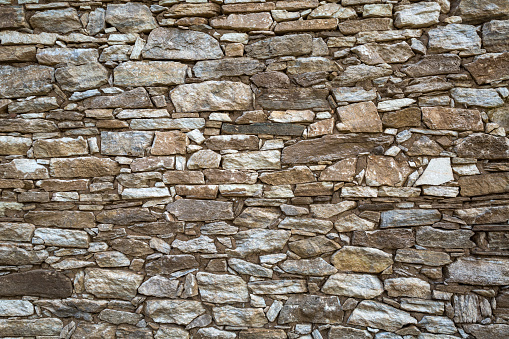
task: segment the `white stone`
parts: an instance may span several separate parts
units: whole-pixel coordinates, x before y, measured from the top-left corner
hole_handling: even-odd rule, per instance
[[[377,107],[379,111],[385,112],[388,111],[393,111],[403,109],[401,108],[409,106],[412,104],[416,102],[416,100],[408,98],[403,98],[405,99],[396,99],[383,101],[379,102]]]
[[[423,174],[419,178],[415,184],[415,186],[424,185],[440,185],[448,182],[454,180],[453,172],[452,171],[450,158],[435,158],[430,161]]]

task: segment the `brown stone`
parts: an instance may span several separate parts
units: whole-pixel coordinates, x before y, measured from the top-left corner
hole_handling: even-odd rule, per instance
[[[160,222],[153,222],[136,224],[128,227],[130,229],[139,233],[151,235],[164,235],[174,233],[184,233],[184,226],[185,226],[184,222],[174,221],[162,221]]]
[[[476,82],[480,85],[497,81],[500,81],[509,79],[509,51],[504,53],[496,54],[486,54],[475,58],[473,62],[465,65],[465,66],[474,78]]]
[[[257,172],[250,171],[236,170],[204,169],[203,174],[205,175],[207,184],[255,184],[258,176]]]
[[[352,182],[355,175],[356,171],[357,158],[348,158],[339,161],[323,170],[320,175],[319,180],[324,181],[341,181]]]
[[[129,225],[141,222],[151,222],[156,221],[156,217],[150,213],[150,210],[146,208],[124,208],[120,209],[114,209],[101,211],[97,216],[97,221],[101,223],[108,223],[116,225]]]
[[[500,173],[489,173],[480,175],[468,176],[463,176],[459,177],[458,182],[461,188],[460,192],[462,196],[473,196],[495,194],[504,193],[509,192],[509,172],[502,172]]]
[[[333,191],[333,184],[329,182],[312,182],[314,183],[309,183],[297,184],[294,192],[295,196],[327,196],[332,195]]]
[[[217,29],[229,29],[241,31],[262,30],[269,30],[273,22],[271,14],[267,12],[261,13],[235,14],[231,14],[225,17],[214,18],[210,20],[210,25]]]
[[[421,112],[419,108],[415,107],[407,108],[393,112],[384,113],[382,119],[382,124],[387,127],[397,128],[408,127],[420,127],[421,123]]]
[[[355,231],[353,235],[352,245],[367,247],[394,249],[411,247],[414,246],[415,242],[412,230],[408,229],[391,229],[387,230],[363,231]]]
[[[355,134],[342,134],[338,135],[328,135],[316,139],[300,141],[293,145],[284,148],[282,155],[282,163],[288,164],[297,163],[307,163],[314,162],[335,160],[352,156],[365,152],[371,153],[375,147],[386,146],[390,145],[393,141],[393,137],[388,135],[370,136]]]
[[[446,108],[448,107],[422,107],[423,121],[430,129],[457,130],[463,131],[464,130],[483,131],[484,127],[480,112],[474,109]]]
[[[80,158],[55,158],[51,159],[50,166],[51,173],[54,177],[73,178],[97,177],[111,175],[116,175],[120,173],[120,168],[118,163],[108,158],[88,157],[82,157]]]
[[[246,46],[246,54],[251,57],[258,59],[265,59],[287,55],[295,56],[304,55],[310,53],[312,49],[312,36],[309,34],[294,34],[292,35],[278,36],[262,40]]]
[[[163,174],[163,183],[173,185],[176,184],[205,184],[204,175],[201,171],[168,171]]]
[[[152,103],[145,89],[140,87],[118,94],[109,96],[98,96],[86,99],[83,101],[83,105],[88,108],[149,108],[153,107]]]
[[[259,140],[257,136],[251,135],[221,135],[219,136],[211,136],[206,140],[205,144],[209,149],[216,150],[259,150]]]
[[[187,136],[183,133],[179,131],[170,131],[168,132],[155,132],[155,136],[151,151],[151,155],[163,155],[182,154],[186,154],[186,148],[188,141]]]
[[[307,323],[332,324],[341,323],[343,318],[343,312],[341,308],[339,298],[336,296],[299,295],[298,295],[296,296],[291,296],[286,302],[278,318],[278,324],[296,323]]]
[[[487,325],[475,324],[464,324],[463,327],[466,332],[473,335],[476,339],[489,339],[509,337],[509,325],[505,324],[491,324]],[[507,306],[501,306],[497,301],[497,307],[509,307]]]
[[[407,151],[407,155],[412,156],[425,155],[439,156],[444,150],[437,142],[431,139],[427,135],[422,135],[421,137],[413,142]]]
[[[148,171],[164,169],[173,169],[175,161],[174,157],[166,156],[162,156],[160,157],[148,157],[138,158],[134,159],[131,165],[131,170],[134,172]]]
[[[177,18],[189,16],[192,17],[205,17],[207,18],[217,16],[220,12],[221,8],[218,4],[212,3],[180,3],[173,6],[168,10],[167,15],[170,17],[175,17]]]
[[[167,210],[174,215],[180,220],[187,221],[205,221],[228,220],[233,219],[233,203],[229,202],[200,200],[181,199],[167,205]]]
[[[442,266],[451,263],[450,257],[447,253],[434,251],[425,250],[417,249],[398,249],[396,253],[395,260],[396,262],[400,262],[416,264],[420,264],[430,266]]]
[[[267,110],[287,110],[292,109],[299,110],[303,109],[326,110],[330,109],[327,99],[329,92],[327,89],[303,88],[292,87],[294,88],[282,89],[262,89],[261,94],[257,98],[257,103]]]
[[[165,255],[153,261],[149,261],[146,265],[146,270],[148,275],[165,275],[170,274],[177,271],[198,267],[198,263],[193,255],[183,254],[185,255]]]
[[[482,33],[483,47],[489,52],[506,52],[509,48],[509,20],[494,20],[489,22],[488,22],[483,25]]]
[[[406,162],[399,163],[392,157],[369,155],[366,170],[366,183],[370,186],[402,186],[407,176],[411,172],[410,167],[406,166]]]
[[[36,61],[35,57],[36,55],[36,50],[35,46],[0,46],[0,62],[15,62],[32,61]]]
[[[20,28],[27,27],[28,25],[25,19],[25,14],[23,6],[0,6],[0,29],[5,29]]]
[[[287,0],[285,1],[277,1],[276,4],[276,9],[281,10],[288,10],[290,11],[303,10],[311,8],[315,8],[319,6],[319,4],[318,0]]]
[[[36,140],[33,145],[33,150],[35,158],[60,157],[73,156],[80,155],[84,155],[88,154],[88,147],[87,142],[84,138],[81,137],[77,138],[46,139]]]
[[[58,127],[54,122],[41,119],[0,119],[0,132],[11,132],[34,133],[38,133],[53,132],[58,131]]]
[[[217,197],[218,189],[218,185],[176,185],[175,188],[177,195],[189,198],[200,199],[214,199]]]
[[[324,236],[317,236],[309,238],[292,242],[288,244],[289,249],[298,255],[302,258],[309,258],[334,251],[340,248],[341,246],[335,242],[329,239]]]
[[[416,242],[419,246],[438,248],[471,248],[476,245],[470,239],[474,234],[474,232],[467,230],[444,230],[427,226],[417,228],[416,237]]]
[[[79,322],[74,332],[71,337],[71,339],[98,339],[111,338],[115,337],[116,326],[111,325],[106,323],[96,324],[84,322]]]
[[[51,179],[41,180],[39,187],[46,191],[56,191],[54,192],[63,191],[82,191],[87,190],[89,181],[86,179],[67,180]]]
[[[30,223],[40,226],[52,226],[64,228],[91,228],[95,227],[95,218],[93,212],[75,211],[30,211],[25,216],[25,220]]]
[[[507,159],[509,156],[509,141],[507,138],[481,133],[474,133],[462,139],[460,139],[456,147],[456,152],[459,157],[495,160],[500,159]]]
[[[295,166],[295,167],[285,170],[278,171],[274,172],[268,172],[262,173],[259,177],[262,182],[271,185],[287,185],[305,183],[317,181],[316,180],[311,170],[306,166]]]
[[[301,32],[311,31],[332,30],[336,29],[337,23],[337,19],[332,18],[330,19],[315,19],[301,20],[282,22],[278,23],[275,28],[276,33]]]
[[[127,255],[131,256],[140,257],[144,257],[154,252],[146,242],[140,240],[124,238],[116,239],[111,242],[111,247],[116,250]]]
[[[275,71],[271,71],[267,72],[263,72],[253,75],[250,79],[256,86],[266,88],[286,88],[290,86],[290,80],[288,76],[284,73]]]
[[[0,277],[0,287],[1,285],[0,294],[2,297],[15,296],[34,296],[46,298],[54,298],[56,299],[67,298],[71,296],[73,289],[71,281],[68,277],[61,273],[55,271],[43,270],[31,270],[31,271],[19,273],[13,273],[6,275]]]
[[[2,66],[0,68],[0,82],[7,85],[0,87],[0,97],[5,98],[10,98],[25,97],[33,95],[44,95],[51,91],[53,87],[52,84],[54,81],[54,69],[46,66],[32,65],[22,67]]]
[[[276,8],[275,4],[271,2],[264,3],[237,3],[222,5],[221,8],[225,14],[235,13],[239,13],[262,12],[268,12]]]
[[[285,339],[288,337],[287,336],[284,330],[270,329],[256,329],[252,329],[242,330],[239,334],[239,339]]]
[[[370,101],[366,102],[356,103],[345,106],[339,107],[337,111],[341,121],[337,126],[340,131],[361,132],[382,132],[382,123],[375,105]]]
[[[380,273],[391,265],[393,264],[392,255],[378,249],[366,247],[345,246],[331,256],[331,262],[338,270],[343,271],[374,273]]]
[[[501,205],[503,206],[484,207],[464,209],[455,211],[455,215],[460,218],[468,224],[485,224],[506,223],[509,219],[509,205]]]
[[[423,56],[423,58],[416,63],[409,65],[401,70],[412,77],[420,77],[433,75],[446,74],[459,73],[460,71],[461,61],[460,57],[454,54],[438,54],[432,55]]]
[[[392,19],[388,18],[369,18],[371,19],[355,20],[350,20],[342,22],[338,26],[341,33],[349,35],[354,34],[365,31],[381,31],[390,30],[392,25]]]
[[[296,136],[301,136],[305,130],[305,126],[297,124],[285,123],[279,123],[261,122],[248,125],[236,125],[225,123],[222,124],[222,129],[223,134],[252,134],[256,135],[261,134],[277,135]]]
[[[478,23],[492,19],[505,18],[509,18],[509,5],[506,1],[502,0],[462,0],[459,5],[458,9],[464,22],[473,23]]]

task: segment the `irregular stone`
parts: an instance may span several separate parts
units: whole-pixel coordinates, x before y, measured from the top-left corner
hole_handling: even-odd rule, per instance
[[[331,263],[341,271],[363,272],[370,273],[380,273],[391,265],[393,264],[392,255],[375,248],[369,248],[350,246],[346,246],[342,248],[331,257]]]
[[[61,157],[71,156],[84,155],[88,154],[88,146],[87,142],[83,137],[73,138],[63,137],[65,138],[53,139],[46,139],[36,140],[33,145],[34,156],[38,158]]]
[[[122,93],[110,96],[97,96],[90,98],[85,99],[83,102],[84,106],[88,108],[147,108],[152,107],[152,103],[148,94],[146,90],[142,87],[139,87],[132,90],[126,91]]]
[[[334,224],[335,229],[339,232],[361,231],[364,230],[371,230],[375,228],[375,223],[371,221],[361,218],[356,215],[352,213],[344,217],[339,218]]]
[[[281,250],[286,244],[291,234],[289,231],[281,230],[255,229],[244,231],[242,231],[233,236],[235,240],[236,248],[233,250],[225,250],[230,254],[244,257],[251,254],[266,253]]]
[[[101,211],[97,216],[97,221],[101,223],[107,223],[117,225],[129,225],[134,224],[140,222],[153,222],[157,220],[155,216],[151,213],[149,209],[145,208],[123,208],[121,209],[113,209]]]
[[[480,85],[509,79],[509,73],[508,69],[509,63],[509,53],[494,53],[486,54],[476,57],[473,62],[465,65],[467,69],[474,78],[476,82]]]
[[[418,264],[422,264],[430,266],[440,266],[448,264],[451,262],[450,256],[447,253],[416,249],[398,249],[396,253],[395,260],[401,262]]]
[[[397,309],[391,306],[378,302],[365,300],[360,303],[352,313],[347,323],[352,325],[367,326],[374,328],[384,329],[388,331],[395,331],[409,324],[417,324],[417,320],[408,313]]]
[[[146,270],[147,274],[152,275],[168,275],[178,271],[185,270],[193,268],[198,267],[198,263],[193,255],[165,255],[155,260],[151,261],[146,264]]]
[[[310,232],[314,232],[322,234],[328,233],[333,227],[333,223],[330,221],[318,219],[306,218],[287,217],[279,223],[278,228],[285,228],[293,230],[298,230]]]
[[[197,331],[197,335],[201,338],[208,339],[234,339],[238,336],[233,332],[230,332],[217,329],[213,327],[208,327],[206,328],[202,328]]]
[[[363,136],[356,134],[342,134],[338,135],[329,135],[316,139],[300,141],[293,145],[284,148],[282,155],[282,164],[295,163],[307,163],[314,162],[335,160],[365,152],[370,152],[377,146],[383,146],[392,143],[392,136]]]
[[[401,305],[402,309],[408,311],[413,312],[417,312],[433,314],[443,314],[445,307],[443,302],[439,301],[425,300],[417,299],[401,298]],[[454,327],[454,324],[451,320],[451,322]],[[451,319],[445,318],[449,321]]]
[[[142,52],[143,58],[150,59],[183,60],[195,60],[218,59],[223,58],[223,53],[219,45],[218,41],[208,34],[192,30],[183,30],[175,28],[155,28],[149,35],[147,43]]]
[[[201,200],[180,199],[168,205],[167,210],[171,213],[177,216],[178,220],[191,221],[204,221],[225,220],[229,220],[233,219],[233,204],[230,202],[213,201]]]
[[[509,155],[509,140],[504,137],[500,137],[482,133],[474,133],[460,140],[456,145],[455,150],[459,157],[467,158],[486,159],[494,160],[499,159],[506,159]]]
[[[471,248],[476,245],[469,239],[474,235],[474,232],[467,230],[441,230],[428,226],[417,228],[416,237],[416,241],[418,245],[427,247],[444,248]]]
[[[141,3],[133,2],[134,3],[118,4],[108,4],[105,17],[105,21],[116,28],[123,33],[137,33],[150,31],[158,27],[154,17],[147,6]]]
[[[9,113],[17,113],[15,114],[24,113],[34,113],[48,111],[59,107],[58,103],[55,97],[37,97],[32,99],[14,102],[10,103],[8,107]]]
[[[236,135],[225,135],[211,136],[207,139],[205,143],[208,148],[212,150],[227,150],[231,149],[240,150],[258,150],[259,139],[255,136],[245,135],[240,134]]]
[[[314,19],[300,20],[281,22],[277,24],[274,30],[277,33],[302,32],[316,31],[327,30],[334,30],[337,25],[337,19],[333,18],[328,19]]]
[[[257,104],[261,105],[266,110],[286,110],[290,109],[297,110],[307,109],[322,110],[329,110],[330,108],[327,98],[329,91],[325,89],[313,88],[289,87],[291,88],[282,88],[262,89],[260,93],[256,98]]]
[[[192,253],[196,252],[203,253],[218,253],[213,239],[203,235],[200,237],[186,241],[184,241],[177,239],[172,242],[172,247],[176,248],[184,253]]]
[[[356,173],[356,169],[357,159],[355,158],[348,158],[339,161],[323,170],[320,175],[319,180],[336,181],[343,181],[352,182],[354,177]]]
[[[47,168],[42,165],[39,165],[36,160],[30,159],[15,159],[10,162],[4,164],[0,164],[0,173],[2,177],[8,179],[46,179],[49,177]]]
[[[185,134],[179,131],[171,131],[167,132],[155,132],[155,136],[151,151],[151,155],[162,155],[185,154],[186,152],[186,148],[188,140]]]
[[[28,251],[20,247],[13,245],[6,244],[4,245],[0,245],[0,264],[5,265],[23,265],[40,264],[45,258],[39,253],[32,251]]]
[[[94,253],[94,258],[96,262],[99,267],[124,267],[130,265],[130,260],[123,253],[115,251],[108,251],[106,252]]]
[[[269,151],[258,151],[246,152],[234,154],[228,154],[223,157],[223,168],[228,169],[251,169],[255,170],[262,169],[280,169],[280,152],[276,150]]]
[[[249,298],[249,293],[247,287],[247,285],[243,279],[237,276],[225,274],[214,274],[203,272],[199,272],[196,276],[200,293],[202,300],[206,302],[221,303],[248,302]]]
[[[17,28],[29,27],[25,19],[25,12],[23,6],[2,6],[0,9],[0,29]],[[9,5],[10,3],[4,3]]]
[[[393,157],[369,155],[368,159],[365,177],[367,185],[372,186],[402,186],[405,181],[407,176],[410,172],[410,170],[406,164],[396,162]]]
[[[480,259],[469,257],[464,258],[460,258],[456,261],[448,266],[449,276],[448,281],[474,285],[506,285],[508,280],[508,273],[509,261],[506,259],[496,258],[498,259]]]
[[[501,338],[509,335],[509,325],[505,324],[492,324],[488,325],[474,324],[466,324],[462,326],[466,332],[473,335],[476,338],[480,339]]]
[[[294,252],[302,258],[308,258],[320,255],[326,253],[334,251],[342,247],[335,242],[329,239],[324,236],[317,236],[297,241],[290,242],[288,245],[290,250]]]
[[[257,281],[249,282],[248,285],[249,288],[253,294],[284,294],[299,293],[303,293],[307,292],[307,284],[305,280],[268,280],[264,281]]]
[[[371,334],[367,331],[354,328],[350,327],[340,326],[332,326],[329,331],[328,338],[331,339],[341,339],[345,338],[352,339],[370,339],[372,338]],[[385,339],[390,339],[389,337]],[[379,338],[382,339],[384,338]]]
[[[38,226],[54,226],[62,228],[90,228],[95,227],[95,218],[93,212],[77,211],[30,211],[25,216],[25,221]]]
[[[382,294],[384,290],[382,282],[374,275],[360,274],[356,274],[352,273],[348,274],[344,273],[336,273],[329,278],[322,287],[322,293],[366,299],[371,299]]]
[[[392,278],[384,280],[384,287],[390,297],[398,297],[402,296],[416,298],[427,299],[431,297],[431,291],[430,284],[423,280],[416,278]]]
[[[357,204],[353,201],[345,201],[335,204],[314,204],[310,205],[311,212],[312,216],[320,218],[330,218],[344,212],[355,208]]]
[[[429,55],[423,56],[423,58],[416,63],[415,63],[403,68],[402,71],[412,77],[420,77],[434,75],[459,73],[460,69],[461,61],[460,57],[454,54],[438,54],[434,55]]]
[[[2,287],[0,291],[0,296],[33,296],[47,298],[57,298],[57,299],[70,297],[72,293],[73,287],[72,283],[68,277],[61,273],[55,271],[35,269],[25,272],[8,274],[0,277],[0,283]]]
[[[338,27],[341,33],[348,35],[356,34],[360,32],[367,31],[381,31],[390,30],[392,25],[392,20],[389,18],[371,18],[367,19],[347,21],[339,23]]]
[[[89,17],[87,27],[86,27],[89,34],[93,36],[101,32],[105,29],[105,10],[102,8],[97,8],[93,11],[89,12]]]
[[[65,247],[88,248],[89,244],[89,239],[87,233],[83,231],[73,230],[63,230],[51,228],[37,228],[34,233],[34,237],[42,240],[45,245]]]
[[[0,46],[0,61],[5,62],[16,62],[31,61],[35,61],[36,51],[35,46]]]
[[[126,271],[119,271],[94,268],[89,268],[84,272],[86,272],[84,285],[87,292],[92,294],[99,298],[116,298],[124,300],[129,300],[136,296],[137,290],[143,280],[143,275],[141,275]]]
[[[150,317],[157,323],[173,323],[181,325],[187,325],[194,319],[206,311],[201,302],[197,301],[179,300],[148,300],[145,305],[146,314]]]
[[[304,183],[308,182],[312,182],[316,180],[313,175],[312,171],[306,166],[295,166],[295,167],[285,170],[274,172],[266,172],[261,174],[259,178],[264,183],[271,185],[286,185]]]
[[[506,2],[497,0],[488,0],[484,1],[474,0],[465,0],[460,3],[458,8],[461,14],[462,19],[467,22],[477,23],[489,20],[504,17],[509,17],[509,6]]]
[[[72,335],[70,339],[99,339],[111,337],[115,337],[116,326],[110,325],[105,323],[97,324],[83,322],[79,322],[76,327],[76,329]]]
[[[242,134],[246,135],[253,134],[257,135],[260,134],[283,135],[297,136],[301,136],[306,128],[301,125],[286,123],[266,123],[262,122],[248,125],[232,125],[234,124],[223,123],[221,127],[223,133],[228,134]]]
[[[289,61],[287,68],[287,73],[292,75],[313,72],[327,72],[338,71],[338,67],[335,63],[328,59],[323,57],[303,57],[293,60]]]
[[[0,67],[0,81],[4,84],[10,84],[7,86],[2,86],[0,89],[0,97],[5,98],[27,97],[33,95],[45,95],[53,89],[52,84],[54,81],[54,69],[46,66],[32,65],[21,67],[15,67],[4,65]]]
[[[198,61],[193,68],[193,72],[196,77],[207,80],[210,79],[216,79],[225,76],[253,75],[257,73],[261,72],[265,69],[265,65],[261,62],[255,59],[247,58],[224,58],[226,59],[216,60]]]
[[[246,46],[245,51],[248,56],[258,59],[266,59],[286,55],[296,56],[308,54],[312,51],[312,36],[308,34],[296,34],[294,35],[287,35],[274,37],[262,40]]]
[[[106,310],[101,311],[99,315],[99,319],[106,322],[114,324],[124,324],[122,323],[134,325],[140,321],[143,316],[140,314],[121,311],[109,309],[104,309]]]
[[[461,188],[461,196],[473,196],[495,194],[509,192],[509,172],[502,172],[500,173],[489,173],[481,175],[463,176],[459,177],[458,182]]]
[[[254,327],[262,327],[268,322],[262,308],[238,308],[230,306],[224,306],[222,307],[213,307],[212,311],[215,322],[219,325],[237,326]]]
[[[195,17],[213,17],[219,15],[221,8],[218,4],[212,3],[179,3],[172,6],[167,13],[169,17],[175,17],[177,18],[190,16]]]
[[[452,169],[450,163],[450,158],[434,158],[430,160],[430,161],[423,174],[419,178],[415,184],[415,186],[424,185],[440,185],[447,182],[454,180]]]
[[[65,8],[67,9],[49,10],[35,13],[34,15],[30,17],[30,23],[33,28],[38,29],[47,32],[62,33],[64,34],[81,29],[82,27],[77,11],[73,8]]]
[[[362,87],[338,87],[336,88],[332,88],[332,92],[336,101],[341,102],[357,102],[370,101],[376,99],[376,90],[372,89],[368,91],[363,89]]]
[[[81,157],[79,158],[52,158],[50,164],[50,171],[53,177],[68,178],[81,178],[105,176],[112,175],[116,175],[120,173],[120,167],[118,163],[108,158],[90,157]]]
[[[481,47],[481,40],[476,31],[475,26],[460,24],[451,24],[431,29],[428,33],[429,39],[428,47],[433,52],[446,52],[456,50],[479,50]]]
[[[250,79],[256,86],[266,88],[285,88],[289,87],[290,83],[290,79],[285,73],[274,71],[270,71],[266,72],[263,72],[253,75]]]
[[[17,132],[30,133],[49,132],[53,132],[58,131],[58,128],[54,122],[41,119],[0,119],[0,132]]]
[[[301,323],[334,324],[341,323],[343,318],[343,312],[340,303],[339,298],[335,296],[300,295],[296,296],[290,296],[282,309],[278,320],[278,324],[284,324],[296,322]]]
[[[166,61],[141,61],[137,62],[130,61],[122,63],[114,69],[114,84],[120,86],[159,86],[184,84],[188,67],[184,64],[176,62]]]
[[[284,261],[280,266],[284,271],[290,274],[306,275],[315,276],[325,276],[333,274],[337,272],[336,268],[329,264],[322,258],[317,258],[313,259],[289,260]]]
[[[153,251],[146,242],[140,240],[124,238],[120,238],[112,241],[111,243],[111,247],[116,250],[130,256],[145,256],[153,253]]]
[[[403,63],[415,55],[409,45],[405,42],[401,42],[394,44],[380,44],[374,43],[357,46],[351,49],[351,51],[358,55],[361,61],[369,65],[375,65],[383,63]]]
[[[95,62],[77,66],[70,66],[59,68],[55,71],[55,78],[63,90],[72,92],[77,91],[81,91],[98,87],[108,83],[108,71],[100,64]]]
[[[257,172],[237,170],[226,170],[210,169],[206,169],[203,171],[207,180],[207,183],[212,184],[227,184],[234,183],[255,184],[258,176]]]
[[[370,101],[367,102],[357,103],[346,106],[340,107],[336,110],[342,122],[337,124],[337,126],[340,131],[360,132],[382,132],[382,124],[375,105]]]
[[[286,339],[287,337],[286,333],[282,330],[274,329],[248,329],[246,330],[242,330],[239,334],[239,339]]]
[[[267,228],[277,222],[280,215],[280,212],[276,209],[266,208],[248,207],[237,217],[235,218],[233,222],[235,225],[240,226],[251,228]]]
[[[342,73],[333,80],[333,85],[342,86],[354,86],[357,82],[368,81],[385,76],[392,74],[392,70],[389,68],[361,64],[361,65],[348,66],[343,73]]]
[[[0,240],[5,241],[15,241],[30,242],[32,238],[35,229],[34,225],[27,223],[2,222],[0,223]]]
[[[193,112],[222,110],[249,110],[252,106],[252,93],[250,87],[240,82],[222,81],[207,81],[202,83],[181,85],[170,91],[170,96],[172,101],[176,108],[177,112]]]
[[[37,336],[48,336],[59,335],[63,327],[63,323],[60,319],[54,318],[43,318],[39,319],[26,319],[14,320],[0,319],[0,333],[5,336],[12,337]]]
[[[254,276],[264,277],[268,278],[272,278],[273,273],[272,270],[256,264],[246,261],[239,259],[233,258],[228,260],[228,265],[239,274],[244,274]]]
[[[355,231],[353,235],[352,245],[378,248],[382,249],[384,248],[393,249],[410,247],[414,246],[415,242],[414,235],[410,229],[389,229],[385,230],[363,231]]]
[[[468,109],[437,107],[423,107],[422,110],[423,120],[428,127],[432,129],[455,130],[463,131],[465,130],[482,131],[484,128],[480,113],[478,110]]]
[[[5,155],[26,155],[27,151],[28,151],[32,144],[32,139],[28,138],[9,136],[0,136],[0,154]]]
[[[488,52],[506,52],[509,48],[509,44],[507,39],[509,35],[509,20],[494,20],[484,24],[482,32],[483,46]],[[485,3],[489,4],[489,1]]]
[[[214,18],[210,20],[210,25],[217,29],[226,29],[240,31],[258,31],[269,30],[273,22],[272,17],[269,12],[264,12],[260,13],[234,14],[230,14],[226,17],[220,17]]]
[[[394,25],[399,28],[407,27],[411,28],[415,28],[428,27],[438,23],[441,7],[438,3],[434,2],[425,2],[421,3],[414,3],[416,4],[398,6],[395,14],[395,18]]]
[[[451,90],[451,94],[453,98],[456,102],[461,104],[465,104],[469,106],[478,106],[482,107],[491,108],[502,106],[504,102],[495,89],[485,89],[463,88],[455,88]]]
[[[380,228],[409,226],[430,225],[440,220],[441,218],[441,214],[438,210],[434,209],[397,209],[389,211],[383,211],[381,214],[381,221]]]
[[[189,339],[189,333],[179,327],[161,326],[160,326],[158,330],[154,336],[154,339],[167,339],[171,338],[178,339]],[[199,331],[202,330],[201,328]]]

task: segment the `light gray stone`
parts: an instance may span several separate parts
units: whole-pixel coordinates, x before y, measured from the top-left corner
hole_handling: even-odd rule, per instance
[[[368,326],[373,328],[382,329],[389,331],[395,331],[409,324],[417,325],[417,320],[408,313],[397,309],[391,306],[378,302],[365,300],[360,303],[352,313],[347,323],[349,324],[361,326]]]
[[[75,230],[69,230],[49,228],[37,228],[34,233],[34,237],[42,240],[46,245],[64,247],[88,248],[89,244],[89,238],[87,233],[83,231]]]
[[[152,144],[153,134],[150,132],[126,131],[128,132],[101,132],[101,153],[107,155],[121,155],[136,156],[143,157],[146,149]]]
[[[451,90],[451,94],[453,98],[456,102],[461,104],[465,104],[469,106],[476,106],[488,108],[493,108],[501,106],[504,104],[504,100],[503,100],[495,89],[487,89],[465,88],[455,88]]]
[[[206,311],[201,302],[188,300],[148,300],[145,305],[146,314],[150,317],[157,323],[173,323],[181,325],[187,325],[195,318],[206,312]]]
[[[94,62],[76,66],[73,65],[65,67],[59,68],[55,71],[55,79],[63,90],[71,92],[88,90],[96,88],[108,83],[108,72],[99,62]]]
[[[130,2],[125,4],[109,4],[106,10],[105,21],[116,28],[123,33],[137,33],[150,31],[158,27],[154,17],[147,6],[141,3],[135,2]]]
[[[426,225],[430,225],[440,220],[441,218],[441,214],[438,210],[432,209],[395,209],[397,210],[385,211],[381,213],[381,221],[380,228],[392,227],[413,226]]]
[[[454,180],[453,172],[452,171],[450,158],[435,158],[431,159],[423,174],[419,178],[415,184],[415,186],[426,185],[440,185]]]
[[[62,33],[64,34],[81,29],[82,27],[77,11],[73,8],[68,8],[64,9],[60,9],[37,12],[30,18],[30,23],[33,28],[41,30],[47,32]]]
[[[428,46],[431,51],[436,52],[444,52],[456,50],[480,50],[481,46],[481,39],[477,33],[475,26],[460,24],[449,24],[449,25],[437,27],[432,29],[428,32],[429,38]]]
[[[349,273],[348,273],[336,273],[329,278],[322,287],[322,293],[358,298],[365,299],[371,299],[382,294],[384,290],[382,282],[374,275]]]
[[[86,270],[84,286],[87,292],[92,294],[99,298],[116,298],[124,300],[129,300],[136,296],[137,290],[143,280],[143,275],[141,275],[126,271],[121,271],[93,268],[91,268]]]
[[[240,277],[234,275],[224,274],[214,274],[203,272],[199,272],[196,276],[201,297],[203,301],[215,303],[224,303],[245,302],[249,301],[249,294],[246,282]]]
[[[219,60],[214,60],[198,61],[193,68],[193,72],[196,77],[206,80],[220,78],[224,76],[231,76],[252,75],[261,72],[265,69],[265,64],[255,59],[247,58],[226,58]]]
[[[235,240],[236,248],[233,250],[227,250],[227,253],[243,257],[252,254],[263,253],[267,253],[280,250],[284,247],[290,237],[291,232],[282,230],[252,229],[253,230],[242,231],[233,236]]]
[[[255,170],[264,169],[280,169],[281,167],[280,161],[281,155],[280,151],[276,150],[272,150],[268,151],[259,151],[245,152],[233,154],[228,154],[223,156],[223,169],[251,169]]]
[[[158,86],[183,84],[185,82],[188,66],[179,62],[165,61],[137,61],[139,62],[127,61],[129,62],[122,63],[114,69],[114,84],[118,86]]]
[[[466,258],[461,258],[448,266],[449,276],[448,281],[466,284],[486,286],[489,285],[507,285],[509,280],[509,260],[501,258],[492,259],[484,258],[479,259],[471,257],[464,257]]]
[[[28,301],[22,300],[0,300],[0,316],[5,317],[12,317],[29,316],[34,313],[34,307],[32,303]]]
[[[221,307],[213,307],[212,311],[215,322],[219,325],[235,326],[258,327],[263,327],[268,321],[264,314],[263,309],[259,308],[238,308],[230,306],[225,306]]]
[[[420,2],[415,4],[407,5],[403,5],[398,7],[395,14],[395,18],[394,25],[399,28],[407,27],[410,28],[415,28],[428,27],[438,23],[441,8],[438,2]]]
[[[25,97],[33,95],[42,95],[46,94],[52,90],[52,84],[54,81],[54,69],[46,66],[32,65],[21,67],[17,67],[2,65],[0,68],[0,82],[3,84],[10,84],[7,86],[0,86],[0,97],[5,98]]]
[[[176,298],[178,294],[179,280],[171,280],[162,276],[154,276],[145,281],[138,289],[139,293],[144,295],[157,297],[160,298]]]
[[[336,268],[328,263],[322,258],[317,258],[313,259],[287,260],[280,264],[280,267],[286,272],[290,274],[306,275],[313,276],[325,276],[333,274],[337,272]]]

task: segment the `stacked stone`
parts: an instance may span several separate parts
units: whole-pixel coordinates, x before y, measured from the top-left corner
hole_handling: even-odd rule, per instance
[[[505,0],[417,1],[399,0],[241,0],[126,2],[61,2],[30,0],[0,1],[0,337],[72,338],[337,339],[397,339],[508,338],[509,334],[509,143],[509,2]]]

